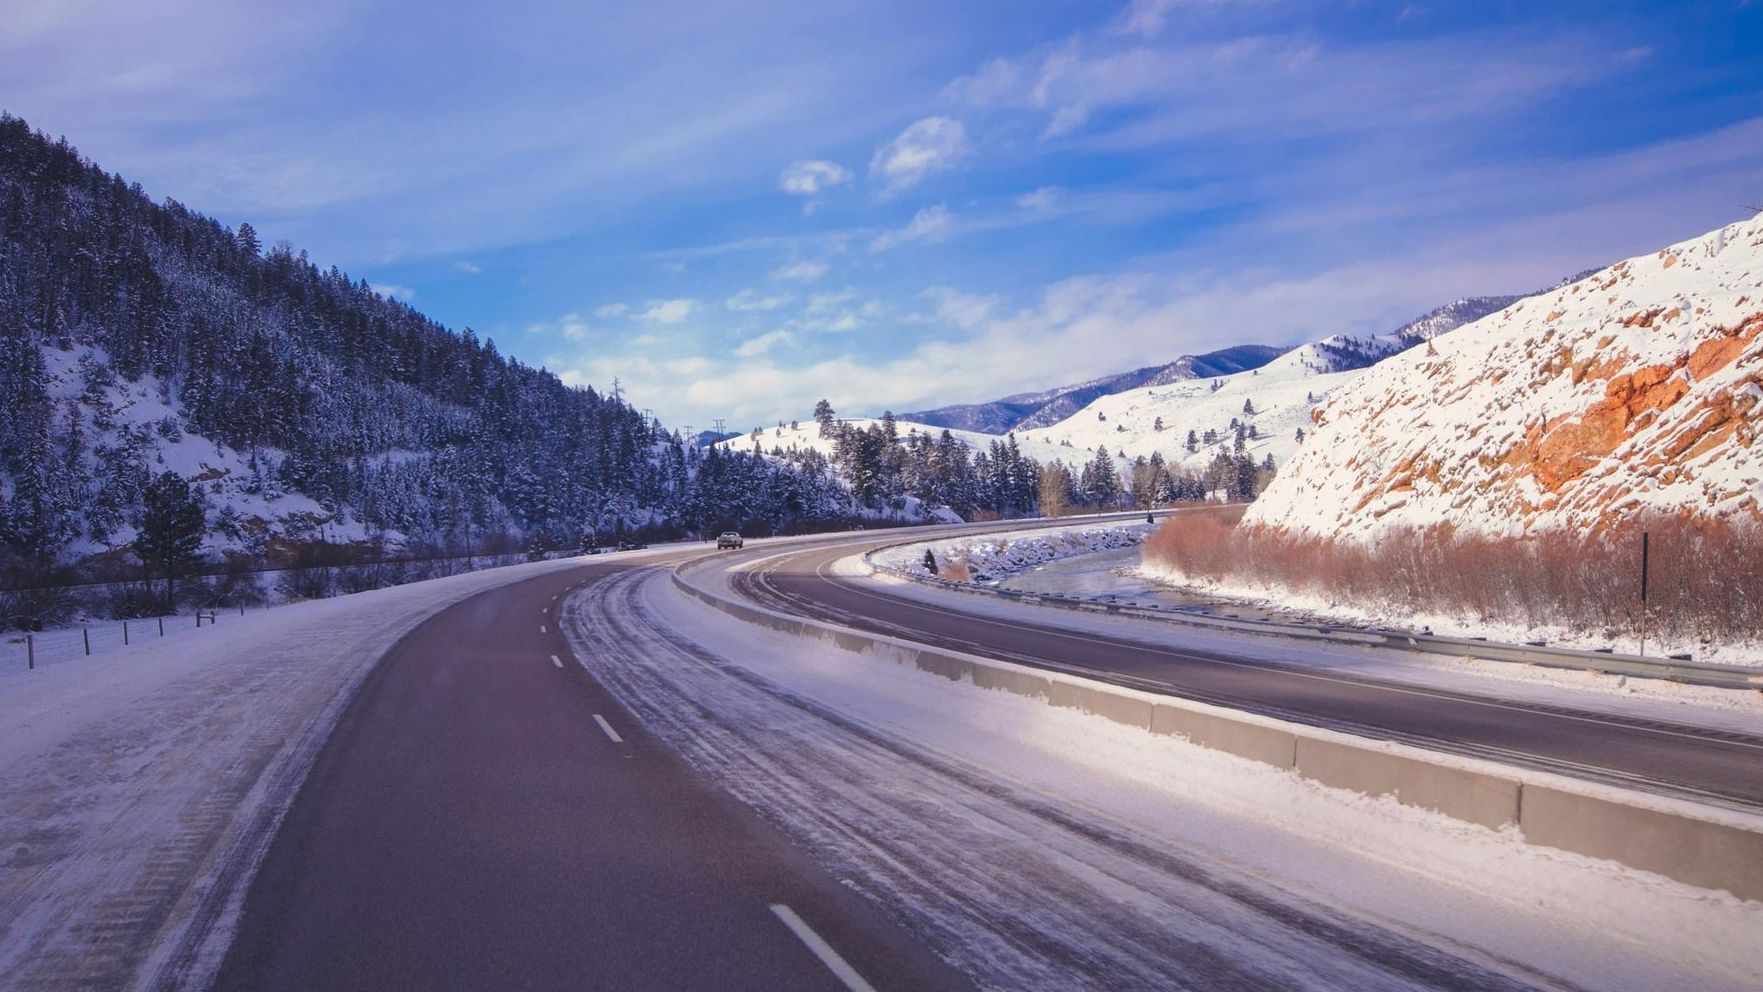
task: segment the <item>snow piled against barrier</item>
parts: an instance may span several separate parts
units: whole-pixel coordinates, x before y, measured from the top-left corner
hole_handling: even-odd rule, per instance
[[[897,546],[876,551],[870,560],[879,568],[917,576],[930,574],[924,564],[925,552],[929,550],[943,573],[956,561],[964,565],[973,581],[989,581],[1054,560],[1140,545],[1150,533],[1151,525],[1137,521],[1107,525],[1094,524],[1027,532],[961,537]]]
[[[1395,802],[1331,789],[1292,774],[1072,709],[919,671],[883,648],[858,653],[723,617],[658,580],[645,583],[631,635],[655,640],[617,650],[596,645],[577,656],[648,727],[741,798],[794,832],[822,861],[923,933],[983,988],[1163,988],[1198,960],[1236,971],[1192,986],[1312,988],[1756,988],[1763,964],[1752,940],[1763,907],[1606,862],[1526,844],[1515,830],[1490,831]],[[571,600],[572,636],[592,639],[630,608],[595,616],[587,596]],[[1378,950],[1409,942],[1436,972],[1408,975]],[[661,632],[670,629],[719,656],[673,658]]]

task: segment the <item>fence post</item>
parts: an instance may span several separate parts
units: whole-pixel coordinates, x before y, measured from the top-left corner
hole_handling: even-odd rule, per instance
[[[27,664],[28,670],[34,670],[34,634],[27,633]]]
[[[91,651],[89,637],[89,628],[82,627],[82,637],[85,656],[91,656]]]

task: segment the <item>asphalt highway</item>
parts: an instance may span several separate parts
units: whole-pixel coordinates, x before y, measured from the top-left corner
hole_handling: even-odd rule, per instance
[[[902,928],[807,857],[791,840],[649,737],[573,660],[555,619],[563,597],[620,569],[657,567],[624,556],[494,589],[445,610],[404,638],[383,660],[345,714],[297,797],[247,895],[241,927],[214,987],[225,990],[680,990],[968,989],[970,985]]]
[[[984,615],[972,597],[953,596],[935,605],[887,593],[885,587],[832,575],[829,566],[839,558],[901,540],[897,537],[804,548],[725,575],[731,589],[747,598],[780,611],[1028,665],[1073,671],[1129,686],[1355,733],[1748,809],[1763,808],[1763,737],[1501,698],[1447,690],[1232,657],[1184,645],[1182,628],[1172,623],[1161,645],[1060,628],[1060,612],[1048,608],[1044,624]]]

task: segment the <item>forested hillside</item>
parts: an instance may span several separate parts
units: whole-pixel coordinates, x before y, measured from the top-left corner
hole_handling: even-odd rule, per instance
[[[285,242],[265,248],[247,223],[233,230],[170,199],[161,202],[12,116],[0,116],[0,411],[0,549],[10,570],[114,556],[133,544],[148,483],[169,470],[193,484],[207,511],[207,551],[270,556],[311,540],[469,550],[542,540],[561,547],[640,528],[656,534],[737,526],[770,531],[843,520],[856,509],[835,481],[739,452],[702,452],[613,397],[565,385],[554,375],[508,358],[468,330],[454,332],[332,267],[323,271]]]

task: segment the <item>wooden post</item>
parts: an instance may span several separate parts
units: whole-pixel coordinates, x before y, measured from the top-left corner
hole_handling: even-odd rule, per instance
[[[34,670],[34,635],[27,632],[27,664],[28,670]]]
[[[89,637],[89,628],[82,627],[82,637],[85,656],[91,656],[91,651]]]
[[[123,642],[125,646],[129,646],[129,635],[128,620],[122,621]]]
[[[164,635],[164,627],[163,616],[157,617],[158,629],[158,636],[163,637]]]

